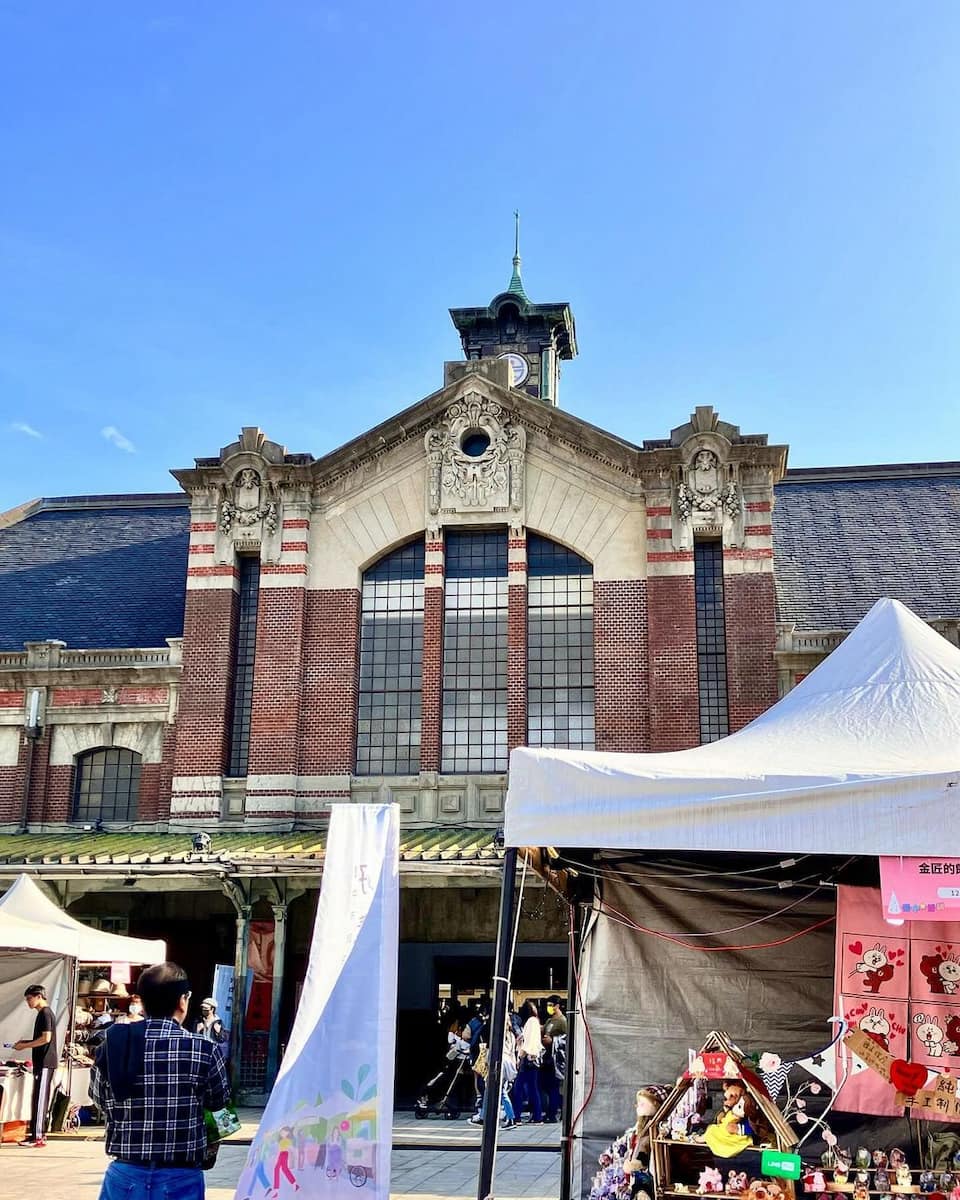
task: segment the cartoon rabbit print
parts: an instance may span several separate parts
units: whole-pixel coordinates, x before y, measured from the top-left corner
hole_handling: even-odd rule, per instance
[[[863,951],[861,958],[855,965],[855,972],[863,975],[863,984],[865,989],[875,995],[879,992],[881,985],[894,977],[894,967],[888,960],[887,949],[878,942],[874,948]]]
[[[858,1028],[879,1045],[884,1051],[889,1051],[889,1039],[891,1028],[890,1024],[880,1008],[873,1008],[858,1022]]]
[[[956,957],[951,955],[943,958],[938,967],[938,972],[943,984],[943,990],[945,994],[956,994],[960,988],[960,962]]]
[[[913,1018],[917,1026],[916,1035],[924,1046],[928,1055],[932,1057],[941,1057],[944,1052],[944,1032],[940,1027],[938,1017],[934,1016],[928,1017],[920,1012]]]

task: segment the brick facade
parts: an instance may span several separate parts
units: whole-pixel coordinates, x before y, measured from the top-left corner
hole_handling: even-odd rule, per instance
[[[650,730],[650,750],[655,752],[679,750],[698,745],[700,740],[695,591],[693,574],[652,577],[648,582],[650,678],[649,689]]]
[[[305,591],[301,588],[262,588],[259,594],[248,771],[249,775],[294,774],[298,772],[300,752],[300,726],[305,600]]]
[[[603,751],[643,752],[650,747],[647,588],[645,580],[594,581],[595,703],[596,748]]]
[[[771,572],[751,574],[726,574],[724,580],[724,598],[727,662],[728,709],[730,733],[740,729],[776,702],[778,697],[776,660],[774,656],[776,638],[774,577]]]
[[[426,586],[424,592],[421,742],[420,766],[422,771],[438,771],[440,767],[441,745],[442,673],[444,606],[444,590],[442,586]]]
[[[177,720],[177,739],[173,773],[175,777],[220,776],[224,768],[231,697],[233,653],[237,614],[237,598],[232,588],[188,590],[184,622],[183,649],[183,676]]]
[[[305,595],[302,692],[300,708],[300,773],[304,775],[342,775],[351,773],[354,765],[357,716],[360,592],[355,588],[309,591]]]

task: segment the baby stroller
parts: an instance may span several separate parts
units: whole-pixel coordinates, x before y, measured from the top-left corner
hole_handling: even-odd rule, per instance
[[[452,1059],[448,1056],[440,1070],[426,1083],[414,1106],[414,1114],[416,1118],[422,1120],[432,1116],[439,1116],[446,1120],[457,1120],[461,1113],[461,1105],[460,1101],[468,1082],[471,1069],[468,1055],[458,1055]]]

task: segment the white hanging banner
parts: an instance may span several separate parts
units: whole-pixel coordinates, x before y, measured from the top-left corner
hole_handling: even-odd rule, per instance
[[[396,805],[334,805],[324,861],[323,878],[306,978],[289,1044],[235,1193],[235,1200],[265,1196],[325,1200],[362,1196],[369,1200],[389,1199],[396,1025],[399,898],[399,811]]]

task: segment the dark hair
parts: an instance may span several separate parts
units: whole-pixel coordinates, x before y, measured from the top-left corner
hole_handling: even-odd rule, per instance
[[[550,1004],[559,1005],[560,1001],[559,995],[553,994],[547,998],[547,1003]]]
[[[178,1006],[181,998],[191,990],[187,975],[183,968],[172,962],[165,962],[147,968],[140,974],[137,984],[137,992],[148,1017],[156,1019],[172,1017]]]
[[[525,1021],[530,1019],[530,1017],[536,1017],[539,1021],[540,1015],[538,1007],[532,999],[527,999],[521,1007],[519,1015]]]
[[[40,997],[46,1000],[46,995],[45,986],[38,984],[31,984],[24,990],[24,997]]]

